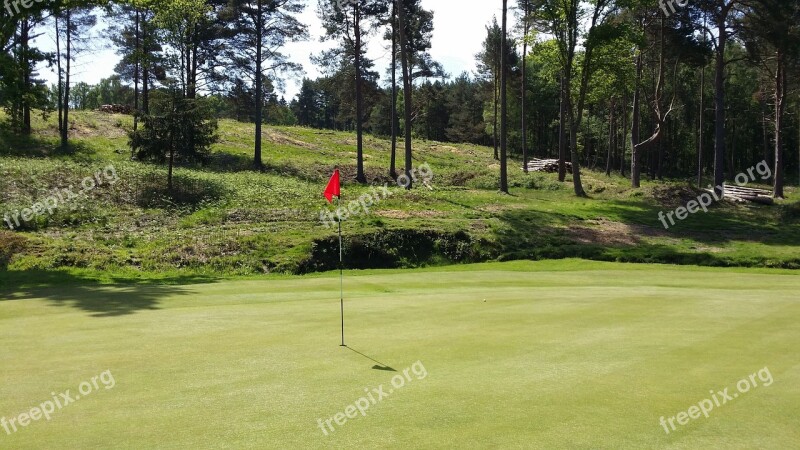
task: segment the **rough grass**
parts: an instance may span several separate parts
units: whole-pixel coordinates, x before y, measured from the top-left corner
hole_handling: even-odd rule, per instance
[[[331,268],[330,259],[318,257],[332,250],[334,231],[320,223],[320,211],[330,209],[320,194],[335,164],[343,168],[345,201],[353,199],[388,181],[389,142],[367,136],[365,163],[371,187],[354,184],[355,137],[350,133],[283,127],[267,127],[264,132],[265,171],[252,171],[252,125],[223,120],[213,159],[208,167],[184,166],[177,168],[174,192],[165,190],[166,169],[130,161],[124,132],[132,126],[130,117],[89,112],[74,112],[72,148],[58,151],[54,119],[35,118],[33,137],[21,139],[0,128],[0,213],[20,211],[46,199],[54,189],[80,185],[81,180],[112,163],[119,177],[118,182],[101,186],[67,206],[29,222],[16,231],[30,244],[15,254],[1,280],[27,273],[84,269],[99,278],[162,278],[166,276],[236,276],[270,273],[297,273]],[[788,201],[773,207],[720,204],[707,214],[696,214],[666,231],[658,220],[659,210],[670,210],[697,192],[682,182],[646,182],[641,190],[630,190],[627,180],[588,170],[583,175],[590,199],[574,198],[570,182],[561,185],[552,174],[525,174],[511,163],[510,180],[512,196],[497,193],[497,166],[488,147],[415,141],[415,166],[427,163],[433,170],[432,190],[421,186],[410,192],[395,188],[391,197],[371,207],[370,213],[351,218],[343,225],[349,267],[410,267],[474,261],[579,257],[610,261],[653,262],[722,266],[799,267],[800,226],[796,202]],[[416,249],[399,244],[419,238],[423,245]],[[797,190],[789,189],[789,197],[795,198]]]

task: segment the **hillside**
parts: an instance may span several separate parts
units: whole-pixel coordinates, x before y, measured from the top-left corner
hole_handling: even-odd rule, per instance
[[[206,167],[178,167],[175,192],[167,195],[165,167],[130,161],[126,132],[132,125],[130,117],[90,112],[75,112],[72,153],[56,152],[56,120],[37,117],[31,139],[14,138],[6,129],[0,130],[0,216],[24,210],[54,194],[52,189],[79,188],[83,179],[101,171],[97,180],[109,180],[80,197],[9,232],[7,221],[1,234],[0,268],[13,252],[0,281],[42,283],[48,276],[119,280],[184,280],[277,273],[306,273],[337,268],[336,230],[321,223],[321,211],[331,211],[321,194],[334,166],[342,167],[344,203],[371,192],[381,195],[367,214],[354,215],[343,224],[348,268],[409,267],[479,261],[577,257],[609,261],[800,268],[800,205],[794,199],[772,207],[723,203],[689,217],[667,230],[660,223],[657,212],[672,210],[699,195],[685,181],[645,182],[641,190],[630,190],[627,179],[586,170],[584,184],[590,199],[574,198],[570,183],[561,185],[554,174],[523,174],[515,161],[510,178],[512,195],[500,195],[497,190],[498,166],[489,147],[414,142],[415,166],[429,165],[432,176],[429,188],[420,184],[412,192],[391,186],[388,192],[376,188],[392,181],[386,176],[389,162],[389,140],[372,137],[365,139],[365,163],[371,187],[354,184],[355,142],[354,134],[292,127],[267,127],[264,132],[265,172],[251,170],[252,125],[227,121],[220,122],[220,141],[214,148],[213,161]],[[788,189],[788,198],[796,199],[797,189]]]

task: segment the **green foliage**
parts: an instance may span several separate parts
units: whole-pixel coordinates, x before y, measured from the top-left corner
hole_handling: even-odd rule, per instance
[[[15,254],[20,253],[25,250],[27,243],[27,239],[20,235],[3,230],[0,230],[0,270],[6,270],[9,263]],[[2,224],[3,227],[6,224]]]
[[[336,233],[320,224],[319,213],[326,203],[319,194],[335,164],[343,168],[344,194],[354,199],[372,188],[352,184],[355,140],[351,133],[284,127],[267,127],[263,134],[265,151],[269,158],[263,171],[253,171],[249,153],[253,143],[252,125],[222,119],[206,167],[196,167],[181,159],[175,170],[172,191],[163,186],[169,169],[129,160],[126,133],[134,126],[130,116],[76,111],[72,116],[79,133],[73,154],[55,153],[55,118],[33,117],[33,135],[26,141],[13,134],[0,133],[0,155],[14,154],[19,157],[0,157],[0,212],[14,211],[42,200],[52,188],[73,185],[112,162],[120,175],[117,184],[93,191],[73,209],[68,207],[41,218],[19,233],[32,243],[9,262],[10,271],[81,269],[96,275],[154,277],[169,273],[184,276],[211,274],[229,276],[314,270],[313,244],[324,247]],[[629,190],[626,178],[590,171],[583,173],[592,199],[575,199],[554,174],[523,173],[514,157],[508,174],[512,196],[497,196],[497,167],[489,148],[473,145],[415,141],[416,158],[433,169],[432,191],[420,184],[411,192],[400,191],[345,224],[345,239],[359,268],[379,264],[403,267],[498,259],[586,257],[598,260],[739,266],[798,267],[797,247],[800,237],[794,202],[776,208],[722,205],[664,232],[656,213],[670,208],[669,199],[684,201],[686,182],[644,183],[642,191]],[[389,141],[365,135],[365,168],[370,181],[383,185],[389,155]],[[171,102],[157,102],[153,110],[165,115]],[[421,242],[418,255],[407,253],[414,238]],[[370,254],[386,256],[384,264]]]
[[[177,98],[173,100],[172,108],[159,115],[142,115],[142,129],[130,133],[130,146],[137,159],[144,161],[148,160],[163,163],[174,158],[179,161],[207,163],[210,159],[211,145],[217,141],[218,137],[216,133],[218,127],[217,122],[208,104],[204,100]]]

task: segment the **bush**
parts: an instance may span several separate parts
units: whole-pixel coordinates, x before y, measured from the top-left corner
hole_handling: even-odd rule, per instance
[[[27,243],[26,239],[20,235],[6,231],[0,231],[0,269],[5,270],[15,254],[20,253],[25,250]]]

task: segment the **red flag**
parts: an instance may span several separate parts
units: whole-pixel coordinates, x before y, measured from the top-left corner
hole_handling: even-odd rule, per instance
[[[340,176],[339,171],[340,170],[336,169],[333,174],[323,194],[330,204],[334,196],[336,197],[340,197]]]

